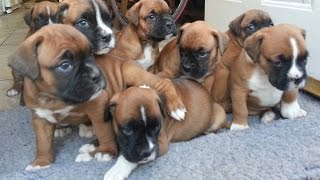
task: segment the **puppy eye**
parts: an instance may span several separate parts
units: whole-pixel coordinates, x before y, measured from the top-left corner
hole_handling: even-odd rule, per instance
[[[272,22],[270,22],[269,27],[275,26],[274,25],[274,23]]]
[[[89,23],[84,19],[83,19],[77,23],[79,26],[84,27],[89,27]]]
[[[57,66],[59,67],[57,67],[60,72],[70,72],[71,71],[73,67],[71,63],[69,61],[65,61],[63,62],[59,65]]]
[[[253,24],[249,24],[247,27],[247,29],[250,33],[251,32],[255,31],[255,26]]]
[[[149,14],[147,17],[147,19],[154,20],[156,18],[154,14]]]
[[[133,134],[133,132],[132,128],[126,127],[127,128],[123,128],[122,131],[125,135],[129,136]]]
[[[208,54],[206,52],[202,51],[201,51],[197,53],[197,56],[200,58],[202,58],[206,56]]]
[[[273,65],[277,67],[281,67],[282,65],[282,61],[280,60],[276,61],[275,62],[274,60]]]

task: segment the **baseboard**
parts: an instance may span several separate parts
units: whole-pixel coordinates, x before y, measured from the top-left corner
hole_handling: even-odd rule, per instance
[[[307,83],[304,89],[307,92],[319,98],[320,98],[320,80],[314,79],[316,78],[308,77]]]

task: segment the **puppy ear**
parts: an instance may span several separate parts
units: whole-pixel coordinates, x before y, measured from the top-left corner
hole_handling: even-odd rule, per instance
[[[260,49],[263,39],[263,34],[259,32],[257,32],[247,38],[244,43],[244,48],[249,56],[250,56],[253,61],[256,62],[259,60],[260,53]]]
[[[106,106],[104,114],[104,118],[105,122],[107,122],[112,121],[114,112],[119,99],[120,93],[118,93],[113,96],[112,97],[109,101],[108,105]]]
[[[24,20],[26,24],[30,27],[31,27],[32,17],[32,13],[34,9],[34,6],[33,8],[26,12],[24,16]]]
[[[58,23],[63,23],[63,20],[66,15],[69,8],[69,4],[63,3],[59,5],[58,8],[57,13],[56,11],[55,22]]]
[[[229,38],[226,34],[219,31],[215,29],[213,29],[212,32],[213,36],[215,37],[218,42],[218,46],[220,54],[223,55],[223,54],[226,50],[228,46],[229,42]]]
[[[178,34],[177,39],[178,40],[177,43],[179,43],[184,30],[192,23],[187,23],[183,24],[180,28],[180,30]]]
[[[304,39],[306,39],[306,30],[305,29],[301,29],[301,33]]]
[[[138,25],[139,17],[139,12],[142,5],[142,2],[141,1],[136,3],[126,12],[126,18],[127,18],[129,22],[137,26]]]
[[[240,36],[241,30],[241,23],[245,15],[246,14],[243,14],[241,15],[232,21],[230,22],[229,27],[230,31],[236,36]]]
[[[38,49],[40,46],[43,40],[43,36],[38,36],[34,38],[31,35],[32,39],[29,38],[20,45],[14,54],[9,57],[9,63],[8,65],[14,70],[19,73],[23,76],[30,78],[31,80],[35,80],[39,77],[40,71],[39,72],[38,57]]]

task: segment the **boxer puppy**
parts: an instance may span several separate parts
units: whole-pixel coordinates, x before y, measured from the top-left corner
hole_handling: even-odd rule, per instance
[[[47,1],[43,1],[38,3],[32,8],[28,11],[26,13],[24,16],[24,20],[25,22],[29,27],[29,31],[27,35],[27,37],[28,37],[34,33],[42,27],[46,25],[51,24],[55,22],[55,15],[57,11],[57,5],[58,4]],[[23,76],[22,76],[18,73],[16,71],[12,71],[12,74],[14,82],[13,86],[7,91],[7,96],[15,96],[22,92],[23,86]],[[24,106],[23,96],[24,95],[21,95],[20,104]]]
[[[120,32],[119,37],[117,41],[116,47],[110,52],[110,54],[124,60],[130,59],[135,60],[146,70],[153,65],[158,58],[159,54],[159,44],[162,40],[169,39],[177,33],[176,27],[171,15],[171,11],[167,3],[163,0],[141,0],[136,3],[127,11],[126,16],[129,22],[128,26],[124,27],[124,29]]]
[[[157,156],[167,154],[169,143],[172,142],[187,141],[204,133],[216,132],[221,126],[226,125],[226,113],[220,105],[216,104],[213,105],[208,91],[200,84],[196,81],[184,79],[176,79],[172,81],[177,91],[188,111],[183,122],[179,122],[164,114],[164,108],[162,99],[156,91],[147,87],[132,87],[124,91],[113,96],[109,103],[109,108],[112,112],[114,128],[119,146],[120,155],[115,165],[105,174],[104,179],[122,179],[127,178],[131,171],[139,165],[155,160]]]
[[[70,0],[65,0],[60,4],[58,8],[58,12],[56,17],[56,21],[65,24],[69,24],[73,26],[85,35],[92,44],[94,48],[93,47],[94,54],[101,54],[108,53],[115,45],[115,38],[112,29],[112,22],[111,15],[108,9],[103,1],[99,0],[76,0],[78,1]],[[79,137],[91,137],[95,134],[92,126],[89,122],[88,124],[79,124]]]
[[[213,75],[217,62],[219,62],[228,45],[229,39],[227,36],[203,21],[196,21],[192,23],[186,23],[180,28],[181,32],[181,36],[174,39],[165,46],[161,52],[158,62],[155,66],[156,72],[159,76],[164,77],[170,78],[182,76],[194,79],[201,83],[209,90],[210,90],[214,77]]]
[[[243,47],[243,44],[246,38],[247,38],[255,32],[262,28],[267,27],[273,26],[273,23],[268,13],[261,10],[254,9],[247,11],[232,21],[229,25],[229,29],[226,33],[229,38],[230,38],[230,42],[225,52],[222,57],[222,60],[219,62],[215,71],[215,77],[216,77],[211,90],[211,94],[213,95],[214,101],[222,106],[227,112],[231,112],[230,87],[228,83],[230,80],[230,68],[232,63],[237,59],[240,54]]]
[[[56,20],[57,22],[65,24],[69,24],[73,26],[85,35],[91,43],[95,54],[104,54],[109,52],[115,45],[115,40],[114,35],[112,29],[112,22],[111,15],[108,9],[103,1],[99,0],[65,0],[59,5]]]
[[[306,47],[305,36],[305,31],[298,27],[291,25],[283,24],[272,27],[261,29],[246,39],[244,43],[244,48],[241,52],[240,57],[234,61],[231,67],[231,93],[233,113],[233,120],[231,130],[235,130],[248,128],[247,116],[250,114],[257,114],[261,112],[265,112],[262,118],[262,122],[268,122],[274,120],[275,113],[269,109],[279,104],[282,117],[291,119],[303,117],[307,114],[298,104],[298,89],[304,87],[306,80],[306,66],[308,55],[308,51]]]
[[[181,121],[184,117],[185,109],[175,90],[170,81],[156,77],[156,76],[143,70],[133,63],[116,61],[116,62],[97,60],[99,67],[98,68],[89,42],[85,36],[74,28],[68,25],[54,24],[41,29],[20,45],[16,52],[10,59],[9,65],[25,77],[24,89],[26,105],[32,110],[32,119],[36,137],[36,159],[25,170],[34,170],[49,167],[53,160],[53,139],[55,126],[59,124],[85,123],[91,121],[100,144],[99,148],[91,154],[96,156],[99,161],[109,160],[112,155],[117,155],[117,148],[111,122],[105,122],[104,111],[109,99],[113,93],[123,90],[130,85],[150,84],[154,88],[168,100],[166,104],[169,112],[174,117]]]

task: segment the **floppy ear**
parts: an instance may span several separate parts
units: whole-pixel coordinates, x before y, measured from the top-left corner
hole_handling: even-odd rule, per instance
[[[63,20],[66,15],[69,8],[69,4],[63,3],[58,6],[58,10],[57,10],[55,18],[55,22],[59,23],[63,23]]]
[[[306,39],[306,30],[305,29],[301,29],[301,33],[304,39]]]
[[[223,54],[226,50],[228,46],[229,42],[229,38],[226,34],[219,31],[215,29],[212,29],[212,33],[214,37],[215,37],[218,42],[218,46],[220,54],[223,55]]]
[[[230,31],[236,36],[240,36],[241,30],[241,23],[245,15],[246,14],[243,14],[241,15],[232,21],[230,22],[229,27]]]
[[[130,23],[131,23],[137,26],[138,25],[139,17],[139,12],[142,5],[142,2],[138,2],[134,4],[126,13],[126,17]]]
[[[104,114],[104,118],[105,122],[107,122],[112,121],[114,112],[119,99],[120,93],[116,93],[109,101],[110,102],[106,105]]]
[[[244,48],[249,56],[250,56],[253,61],[256,62],[259,60],[260,52],[261,45],[263,40],[263,34],[258,31],[258,32],[255,33],[247,38],[244,43]]]
[[[180,40],[184,30],[192,23],[186,23],[184,24],[180,27],[180,30],[177,36],[177,42],[179,45]]]
[[[29,38],[20,45],[14,54],[9,57],[9,63],[8,65],[14,70],[19,73],[23,76],[30,78],[32,80],[36,80],[39,76],[40,73],[38,63],[38,49],[40,46],[43,40],[43,36],[38,36],[36,37],[31,39]]]
[[[31,28],[32,14],[33,10],[35,9],[33,8],[31,9],[25,13],[24,18],[25,23]]]

